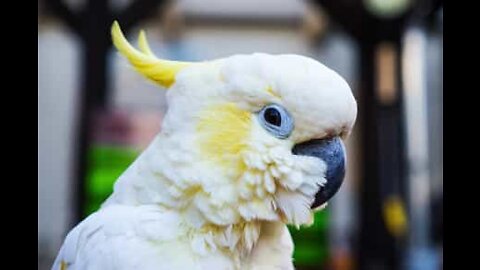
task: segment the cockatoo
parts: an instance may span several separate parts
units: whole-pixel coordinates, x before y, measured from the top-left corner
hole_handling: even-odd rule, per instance
[[[344,178],[346,162],[343,140],[350,134],[356,118],[357,104],[349,86],[341,76],[317,61],[300,55],[273,55],[261,53],[238,55],[210,61],[187,63],[158,59],[149,48],[144,32],[140,32],[137,49],[130,45],[122,33],[118,23],[114,22],[111,33],[114,45],[139,73],[168,91],[166,95],[168,107],[159,133],[147,148],[115,182],[114,191],[97,212],[90,215],[69,232],[53,265],[53,270],[168,269],[294,269],[292,258],[294,245],[286,225],[302,226],[312,224],[315,211],[322,209],[339,188]]]

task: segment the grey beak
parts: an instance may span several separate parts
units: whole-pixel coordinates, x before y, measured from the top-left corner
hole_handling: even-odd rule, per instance
[[[336,194],[343,182],[345,171],[346,160],[345,155],[345,148],[342,141],[339,137],[333,137],[335,138],[319,140],[318,139],[309,141],[295,145],[291,152],[296,155],[303,155],[316,157],[322,159],[327,165],[326,179],[327,183],[322,187],[319,190],[316,194],[315,199],[311,207],[313,209],[321,205],[326,202]]]

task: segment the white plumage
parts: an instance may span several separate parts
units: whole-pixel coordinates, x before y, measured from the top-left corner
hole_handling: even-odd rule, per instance
[[[52,269],[72,270],[97,269],[293,269],[292,259],[293,243],[285,224],[306,225],[313,223],[313,211],[310,207],[320,186],[325,184],[326,163],[316,157],[292,155],[292,146],[305,141],[335,135],[346,137],[350,131],[356,118],[356,103],[346,82],[333,71],[312,59],[295,55],[269,55],[265,54],[239,55],[203,63],[178,64],[157,59],[150,52],[144,36],[140,37],[140,52],[126,42],[117,24],[112,29],[114,43],[120,51],[141,74],[168,89],[167,100],[169,107],[164,119],[161,131],[149,146],[115,183],[114,192],[98,211],[83,221],[68,234]],[[279,104],[287,109],[296,123],[291,134],[287,139],[276,138],[261,126],[256,114],[264,105]]]

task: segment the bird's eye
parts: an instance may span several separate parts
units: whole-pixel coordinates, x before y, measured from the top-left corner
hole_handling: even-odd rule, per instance
[[[281,117],[281,113],[275,108],[267,108],[264,113],[264,120],[270,124],[280,127],[282,118]]]
[[[278,138],[283,139],[287,138],[291,133],[293,129],[293,119],[285,108],[277,104],[271,104],[264,107],[258,114],[260,122],[265,129],[273,135]]]

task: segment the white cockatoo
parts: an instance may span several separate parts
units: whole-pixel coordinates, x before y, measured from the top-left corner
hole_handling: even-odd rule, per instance
[[[153,55],[142,30],[138,42],[139,50],[129,45],[116,21],[112,27],[113,43],[139,73],[166,89],[168,109],[165,115],[160,132],[146,149],[116,181],[114,191],[98,210],[80,223],[67,235],[53,266],[54,270],[90,270],[231,269],[294,269],[292,258],[294,245],[286,225],[308,225],[313,223],[314,212],[322,208],[341,186],[345,171],[345,149],[342,141],[348,136],[356,119],[357,105],[350,88],[341,76],[315,60],[300,55],[272,55],[260,53],[233,56],[206,62],[190,63],[161,60]]]

